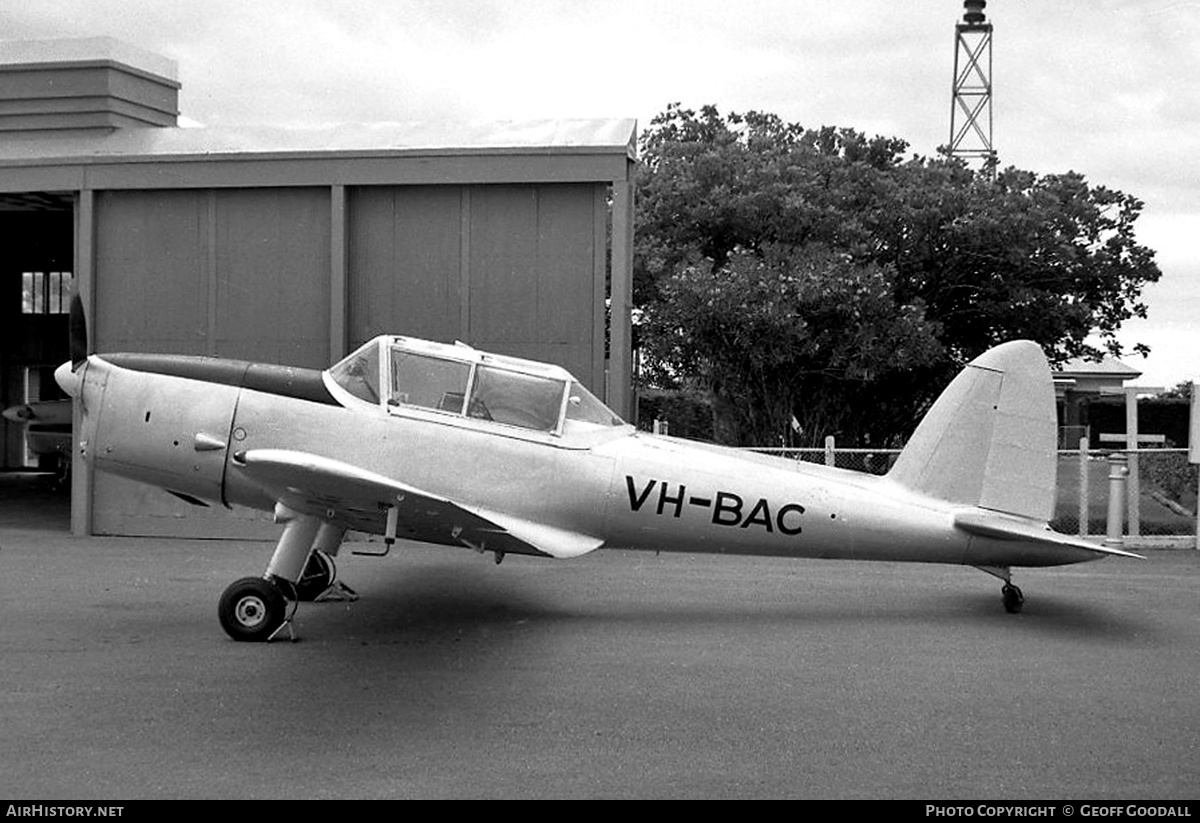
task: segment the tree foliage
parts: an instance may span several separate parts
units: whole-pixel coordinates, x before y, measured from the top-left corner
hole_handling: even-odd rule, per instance
[[[1146,315],[1140,290],[1160,276],[1151,250],[1137,244],[1132,227],[1143,205],[1133,197],[1088,183],[1076,172],[1041,176],[1009,167],[995,175],[976,173],[950,158],[905,157],[905,141],[833,128],[807,129],[761,112],[723,116],[711,105],[697,112],[675,106],[657,116],[642,137],[635,258],[635,303],[642,311],[641,334],[649,381],[661,385],[692,381],[712,394],[718,440],[760,444],[777,442],[794,415],[809,441],[831,433],[858,443],[879,445],[907,435],[919,415],[961,364],[1003,340],[1022,338],[1038,341],[1053,360],[1100,353],[1086,341],[1097,336],[1110,353],[1121,354],[1115,335],[1124,319]]]

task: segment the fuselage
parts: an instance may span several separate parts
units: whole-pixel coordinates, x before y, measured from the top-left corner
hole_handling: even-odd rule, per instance
[[[1053,565],[1093,559],[1085,550],[992,539],[955,528],[956,506],[911,492],[886,478],[646,434],[627,426],[567,425],[556,431],[540,431],[428,409],[347,403],[326,372],[209,359],[134,355],[91,356],[75,376],[83,416],[78,446],[95,468],[162,487],[184,499],[271,510],[278,502],[257,485],[237,460],[246,450],[281,449],[301,451],[340,461],[465,505],[597,538],[607,547],[649,550],[956,563],[986,566]],[[382,534],[386,517],[379,510],[365,509],[342,518],[344,527]]]

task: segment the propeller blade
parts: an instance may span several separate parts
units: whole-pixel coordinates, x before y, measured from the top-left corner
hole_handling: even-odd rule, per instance
[[[77,292],[72,299],[69,314],[69,341],[72,370],[76,370],[86,359],[88,355],[88,343],[87,326],[83,303],[80,296]]]

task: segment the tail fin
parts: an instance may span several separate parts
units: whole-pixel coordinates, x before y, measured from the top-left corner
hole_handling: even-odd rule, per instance
[[[1017,341],[999,345],[975,359],[960,373],[929,410],[888,475],[903,487],[940,499],[1047,522],[1054,510],[1056,473],[1056,415],[1054,389],[1048,363],[1039,345],[1029,341]]]

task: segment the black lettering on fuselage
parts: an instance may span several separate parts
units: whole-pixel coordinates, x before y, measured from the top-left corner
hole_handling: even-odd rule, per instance
[[[805,511],[805,507],[799,504],[792,503],[782,506],[779,510],[776,517],[776,523],[781,534],[789,535],[799,535],[802,531],[802,527],[798,524],[790,527],[785,521],[785,516],[794,512],[797,515],[803,515]]]
[[[807,509],[797,502],[782,504],[773,514],[770,500],[758,497],[747,514],[743,514],[747,501],[734,492],[717,491],[714,498],[687,495],[687,487],[684,483],[674,487],[668,482],[650,479],[639,490],[637,482],[630,474],[625,476],[631,511],[638,512],[644,507],[657,487],[658,493],[654,513],[660,516],[666,514],[676,519],[681,517],[685,505],[712,510],[711,524],[744,528],[756,526],[771,534],[777,531],[783,535],[794,536],[802,533],[801,519]]]
[[[741,528],[747,528],[753,524],[762,525],[768,533],[773,532],[769,507],[767,500],[761,497],[758,502],[751,511],[749,515],[740,524]]]
[[[743,502],[740,496],[732,493],[719,491],[716,496],[716,500],[712,519],[712,523],[719,525],[737,526],[741,521],[741,511]]]
[[[636,512],[640,510],[658,481],[651,479],[639,496],[636,492],[633,477],[628,475],[626,477],[631,509]]]
[[[659,515],[663,514],[665,506],[669,503],[674,505],[673,517],[679,518],[684,501],[686,487],[681,484],[678,488],[678,494],[674,497],[668,496],[668,484],[664,481],[660,486],[660,490],[657,511]]]

